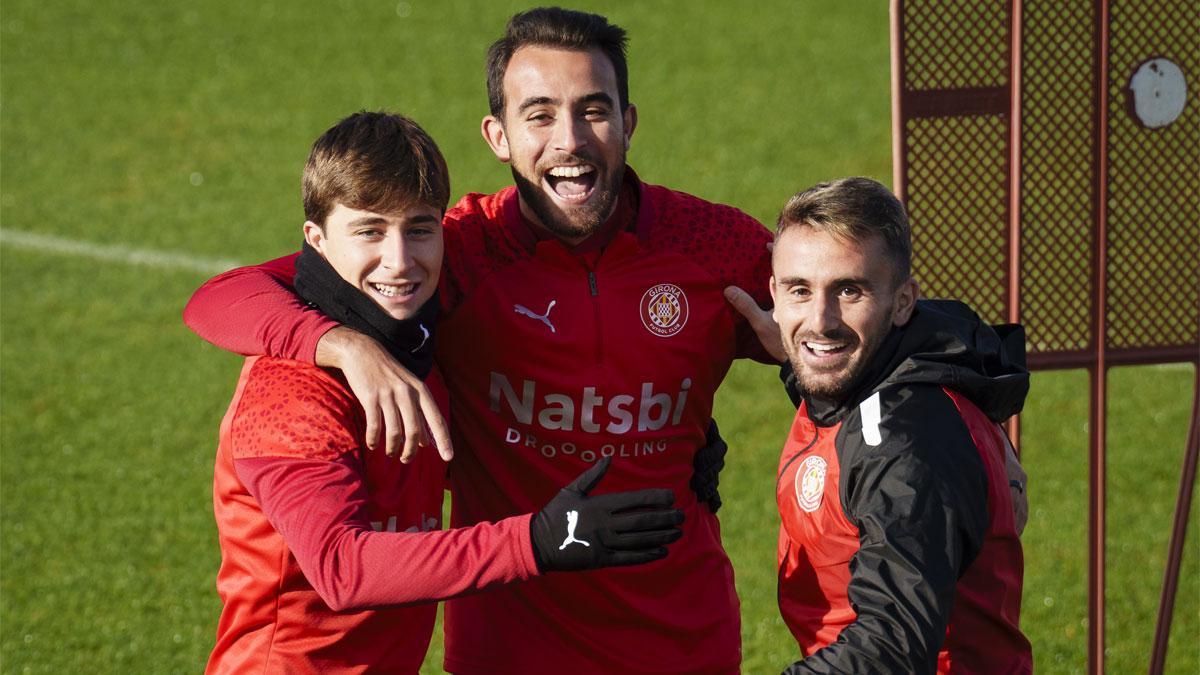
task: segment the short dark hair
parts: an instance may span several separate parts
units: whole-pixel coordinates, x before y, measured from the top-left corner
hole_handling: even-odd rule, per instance
[[[505,35],[489,47],[486,60],[489,107],[491,115],[502,118],[505,107],[503,79],[511,58],[519,48],[530,45],[581,51],[598,49],[608,57],[616,74],[620,108],[623,112],[629,105],[626,53],[627,39],[625,30],[607,20],[604,16],[555,7],[540,7],[516,14],[508,21]]]
[[[429,205],[445,212],[450,196],[449,176],[444,158],[433,139],[411,119],[394,113],[360,111],[338,122],[315,141],[303,172],[302,191],[305,217],[323,228],[325,219],[337,203],[356,209],[385,213],[396,211],[415,204]]]
[[[776,232],[777,238],[791,227],[804,226],[853,241],[863,241],[874,236],[882,237],[887,253],[895,265],[895,277],[898,283],[908,279],[911,273],[911,228],[903,205],[885,186],[869,178],[853,177],[818,184],[794,195],[787,203],[778,218]]]

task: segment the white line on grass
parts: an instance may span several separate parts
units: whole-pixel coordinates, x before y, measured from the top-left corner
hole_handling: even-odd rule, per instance
[[[237,267],[242,264],[232,260],[207,258],[166,251],[134,248],[118,244],[99,244],[24,231],[0,228],[0,244],[56,254],[75,256],[134,265],[214,274]]]

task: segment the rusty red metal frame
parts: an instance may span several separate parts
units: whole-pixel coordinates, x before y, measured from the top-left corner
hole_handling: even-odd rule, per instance
[[[1193,361],[1196,378],[1191,423],[1174,516],[1172,532],[1168,549],[1168,559],[1156,623],[1155,637],[1149,671],[1153,675],[1162,673],[1165,665],[1168,641],[1178,585],[1183,552],[1200,454],[1200,357]]]
[[[902,0],[890,0],[889,25],[890,30],[891,98],[893,191],[903,203],[906,199],[908,191],[907,178],[907,155],[904,144],[906,140],[903,99],[906,68],[903,54],[904,50],[904,21]]]
[[[1008,74],[1010,88],[1007,100],[1009,111],[1009,157],[1008,250],[1008,322],[1020,323],[1021,237],[1021,149],[1022,35],[1022,0],[1014,0],[1010,18],[1010,54]],[[1015,414],[1007,424],[1008,433],[1019,458],[1020,454],[1020,416]]]
[[[1103,673],[1105,637],[1106,449],[1107,375],[1113,366],[1189,362],[1196,370],[1193,409],[1181,475],[1149,670],[1154,675],[1163,670],[1200,453],[1200,344],[1109,348],[1108,263],[1110,14],[1108,0],[1093,0],[1092,137],[1092,229],[1090,264],[1092,315],[1087,348],[1031,353],[1028,365],[1034,369],[1087,368],[1089,375],[1089,596],[1088,673]],[[986,114],[1008,116],[1007,245],[1007,319],[1016,322],[1021,320],[1021,207],[1023,28],[1022,0],[1011,0],[1009,11],[1010,48],[1007,86],[917,90],[906,90],[907,59],[906,52],[905,0],[891,0],[891,63],[893,182],[895,193],[905,203],[910,195],[908,121],[912,119]],[[1017,440],[1017,421],[1010,424],[1010,434]]]
[[[1106,271],[1107,267],[1107,241],[1108,97],[1107,82],[1109,46],[1108,0],[1094,0],[1094,26],[1093,43],[1099,46],[1094,52],[1093,90],[1094,134],[1093,153],[1094,179],[1092,277],[1094,331],[1090,340],[1094,349],[1094,360],[1089,367],[1091,394],[1089,417],[1089,585],[1088,664],[1090,673],[1102,673],[1104,669],[1105,617],[1106,474],[1107,406],[1107,334],[1108,320]]]

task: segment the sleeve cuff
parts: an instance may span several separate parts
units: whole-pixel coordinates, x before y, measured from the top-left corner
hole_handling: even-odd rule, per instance
[[[514,545],[517,549],[514,553],[521,566],[522,579],[534,578],[541,575],[533,551],[531,532],[531,521],[534,514],[530,513],[510,518],[511,527],[515,528],[516,535]]]
[[[306,336],[299,345],[298,354],[305,363],[316,365],[316,353],[318,342],[329,331],[341,325],[332,319],[317,312],[313,312],[309,329],[304,332]]]

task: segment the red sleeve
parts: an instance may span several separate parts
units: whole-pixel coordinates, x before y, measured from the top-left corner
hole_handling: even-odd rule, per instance
[[[360,456],[363,420],[361,409],[342,383],[322,369],[284,359],[259,359],[248,374],[229,433],[235,472],[271,523],[283,537],[309,582],[332,609],[343,610],[442,599],[537,575],[528,514],[468,528],[420,533],[374,531],[369,521],[368,498]]]
[[[366,492],[356,460],[350,454],[333,461],[313,460],[284,457],[260,457],[235,460],[236,473],[276,530],[280,532],[309,582],[332,610],[339,611],[444,599],[484,589],[495,584],[527,579],[537,574],[531,548],[529,514],[452,530],[419,533],[375,532],[365,516]]]
[[[186,325],[203,339],[223,349],[245,355],[267,355],[314,363],[317,342],[329,330],[339,324],[318,311],[307,306],[295,293],[293,286],[297,253],[254,266],[235,269],[212,278],[196,291],[184,309],[183,318]]]

